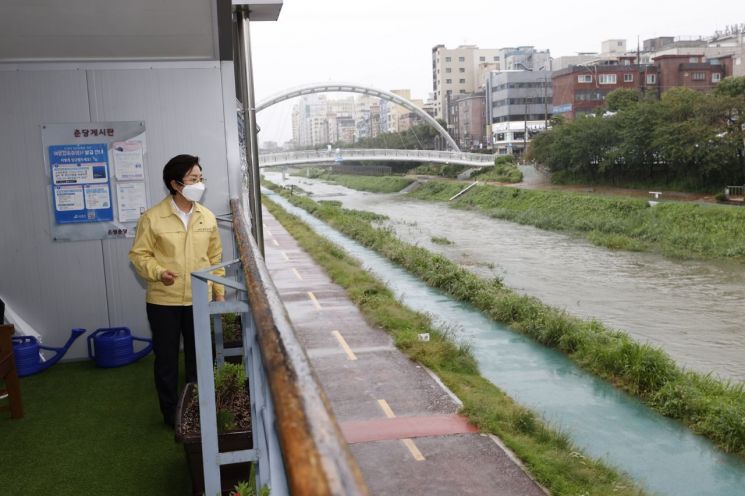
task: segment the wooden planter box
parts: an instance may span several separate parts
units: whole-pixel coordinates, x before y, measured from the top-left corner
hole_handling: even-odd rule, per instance
[[[201,435],[184,433],[184,415],[194,393],[196,384],[188,383],[184,389],[179,400],[176,413],[175,436],[178,443],[183,444],[186,458],[192,480],[192,491],[195,496],[204,494],[204,484]],[[222,494],[228,494],[239,482],[249,480],[250,466],[249,462],[225,465],[220,468]],[[244,450],[252,448],[252,431],[248,430],[218,434],[219,452]]]

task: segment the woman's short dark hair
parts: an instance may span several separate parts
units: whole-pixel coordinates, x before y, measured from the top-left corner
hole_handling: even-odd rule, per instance
[[[198,157],[185,154],[174,156],[163,168],[163,180],[171,195],[175,195],[177,191],[173,189],[170,183],[173,180],[181,182],[188,172],[196,165],[202,170]]]

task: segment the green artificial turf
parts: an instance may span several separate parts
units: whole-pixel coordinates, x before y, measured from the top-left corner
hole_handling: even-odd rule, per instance
[[[182,447],[174,442],[174,431],[163,424],[153,383],[153,359],[151,355],[136,363],[116,369],[99,369],[90,361],[58,364],[42,373],[21,379],[22,396],[25,415],[23,419],[13,421],[6,412],[0,415],[0,493],[9,496],[37,494],[74,495],[190,495],[190,482]]]

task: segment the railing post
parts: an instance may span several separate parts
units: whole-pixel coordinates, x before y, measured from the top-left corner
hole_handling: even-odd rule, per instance
[[[206,494],[214,495],[221,492],[219,465],[217,457],[218,452],[217,429],[215,399],[214,373],[211,354],[212,348],[209,321],[209,306],[208,282],[192,276],[193,315],[195,334],[195,341],[200,419],[204,480]]]

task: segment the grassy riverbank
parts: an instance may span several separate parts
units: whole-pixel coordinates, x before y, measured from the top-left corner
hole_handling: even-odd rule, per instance
[[[555,495],[640,495],[644,493],[629,480],[601,462],[585,456],[562,434],[553,430],[538,419],[534,413],[516,404],[499,389],[480,375],[474,358],[468,348],[456,344],[445,334],[433,328],[429,318],[402,305],[385,285],[363,270],[358,262],[346,255],[343,250],[315,233],[295,216],[290,215],[269,200],[264,199],[265,205],[301,245],[327,272],[333,280],[344,288],[369,321],[385,329],[392,335],[397,346],[411,358],[433,370],[464,403],[464,414],[483,431],[498,435],[524,462],[533,476]],[[429,342],[419,342],[416,334],[429,331],[431,338]],[[334,210],[339,208],[332,204],[321,206],[312,201],[316,208]],[[368,220],[376,217],[364,214]]]
[[[372,227],[369,214],[345,210],[334,204],[319,204],[306,197],[293,196],[289,200],[365,246],[375,250],[406,269],[431,286],[442,290],[457,299],[469,303],[494,320],[505,324],[547,346],[558,349],[583,368],[611,382],[636,396],[663,415],[683,421],[693,430],[708,437],[726,451],[745,455],[745,392],[742,385],[731,385],[703,375],[681,369],[660,349],[636,342],[625,333],[607,329],[600,322],[582,320],[542,303],[535,298],[519,295],[504,287],[499,280],[481,279],[442,256],[431,253],[424,249],[401,242],[388,230]]]
[[[378,193],[390,193],[399,192],[414,181],[413,179],[393,176],[371,176],[355,175],[331,174],[324,171],[315,170],[308,173],[308,177],[336,183],[348,188],[363,191]]]
[[[580,234],[595,244],[613,249],[655,252],[679,258],[730,259],[745,261],[745,209],[723,206],[686,203],[662,203],[650,208],[646,201],[632,198],[600,196],[568,192],[527,190],[486,185],[476,187],[450,204],[458,208],[476,210],[493,217],[535,226],[540,228]],[[411,193],[412,197],[427,200],[446,201],[462,189],[463,185],[440,181],[431,181]]]
[[[520,183],[523,179],[523,173],[513,164],[504,163],[489,167],[485,167],[473,173],[470,178],[474,180],[483,181],[493,181],[505,183]]]

